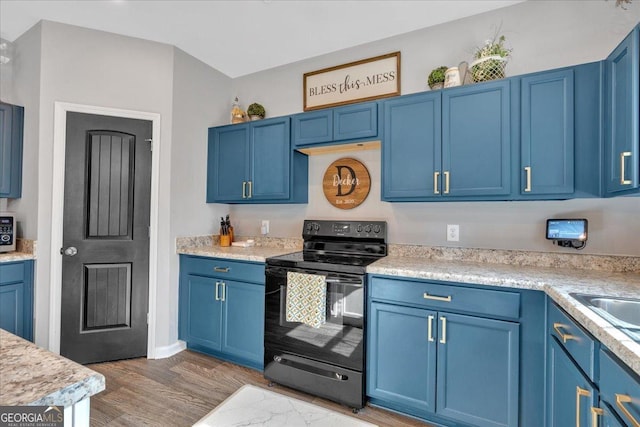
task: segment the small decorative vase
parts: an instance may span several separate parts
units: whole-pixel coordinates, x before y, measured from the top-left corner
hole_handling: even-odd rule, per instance
[[[443,89],[444,85],[444,82],[437,82],[432,85],[430,85],[430,89],[432,90],[436,90]]]
[[[249,117],[251,121],[254,121],[263,119],[263,117],[258,115],[250,115]]]

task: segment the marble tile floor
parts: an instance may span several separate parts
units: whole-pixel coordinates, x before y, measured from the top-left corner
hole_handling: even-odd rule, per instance
[[[331,427],[335,426],[348,427],[377,427],[377,425],[351,417],[290,397],[252,385],[244,385],[206,416],[194,425],[194,427],[297,427]]]

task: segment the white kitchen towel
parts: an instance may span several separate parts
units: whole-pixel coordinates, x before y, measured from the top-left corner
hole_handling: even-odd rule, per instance
[[[293,272],[287,272],[286,314],[286,322],[301,322],[314,328],[320,328],[326,321],[326,276]]]

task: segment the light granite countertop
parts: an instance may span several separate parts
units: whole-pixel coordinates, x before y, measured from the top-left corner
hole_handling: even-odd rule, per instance
[[[640,272],[615,272],[602,270],[580,269],[571,264],[567,267],[544,267],[478,262],[443,260],[426,257],[390,255],[366,267],[367,273],[410,278],[534,290],[544,292],[640,376],[640,345],[604,319],[572,297],[570,293],[579,293],[634,298],[640,298]],[[295,252],[296,249],[279,247],[259,246],[246,248],[236,247],[209,246],[185,247],[179,249],[177,253],[258,262],[263,262],[269,257]]]
[[[65,358],[38,347],[34,344],[4,330],[0,329],[0,376],[1,380],[0,395],[0,405],[5,406],[28,405],[53,405],[70,406],[105,389],[105,379],[103,375]]]
[[[246,247],[240,247],[232,246],[228,247],[214,246],[199,246],[177,249],[179,254],[193,255],[216,258],[224,258],[244,261],[261,262],[265,262],[266,258],[296,252],[296,249],[291,248],[273,247],[258,246]]]
[[[413,278],[471,284],[543,291],[635,372],[640,376],[640,345],[607,321],[571,296],[570,292],[621,297],[640,298],[640,272],[621,273],[605,271],[579,270],[572,268],[550,268],[515,266],[496,264],[443,261],[429,259],[393,256],[388,256],[367,267],[367,273],[408,278]]]
[[[16,261],[31,260],[35,259],[35,255],[33,253],[19,252],[9,252],[5,253],[0,253],[0,263],[3,263]]]

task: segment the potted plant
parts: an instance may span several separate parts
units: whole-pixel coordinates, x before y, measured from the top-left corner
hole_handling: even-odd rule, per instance
[[[447,66],[441,66],[432,70],[428,77],[428,84],[430,89],[434,90],[438,89],[442,89],[444,84],[445,78],[445,74],[448,68]]]
[[[248,107],[247,111],[247,115],[248,114],[251,120],[259,120],[264,118],[266,113],[264,108],[261,104],[255,103],[253,103]]]
[[[511,53],[511,49],[507,49],[504,45],[505,39],[503,35],[498,38],[497,33],[494,39],[486,41],[484,45],[476,49],[474,56],[475,60],[470,65],[471,73],[474,81],[478,82],[504,78],[506,63]]]

